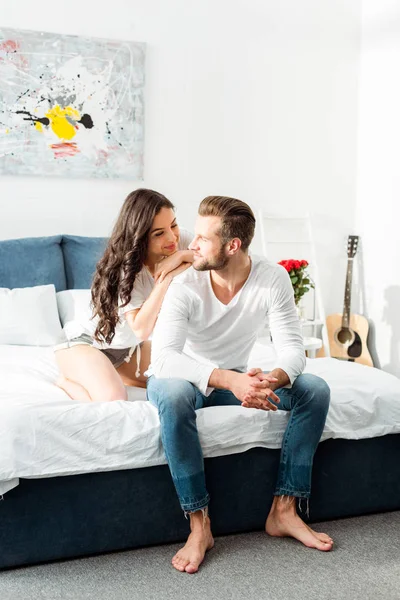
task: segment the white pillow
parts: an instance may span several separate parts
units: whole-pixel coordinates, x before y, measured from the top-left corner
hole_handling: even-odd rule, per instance
[[[49,285],[12,289],[0,288],[0,344],[36,346],[50,346],[62,342],[63,336],[58,314],[55,288],[53,284]]]
[[[67,290],[56,293],[59,316],[61,323],[68,340],[77,337],[82,333],[93,335],[96,326],[92,320],[92,312],[90,304],[91,300],[91,296],[90,289],[80,289],[76,290]]]
[[[93,337],[96,326],[96,319],[92,319],[91,297],[91,293],[90,289],[76,289],[72,290],[68,290],[57,293],[57,301],[60,318],[64,333],[67,339],[72,339],[85,333]],[[109,347],[117,349],[136,346],[138,342],[124,317],[121,317],[121,323],[117,326],[115,335],[111,345],[95,343],[95,347],[105,348]]]

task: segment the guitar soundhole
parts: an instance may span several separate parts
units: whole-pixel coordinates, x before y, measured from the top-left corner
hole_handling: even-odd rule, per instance
[[[338,330],[337,337],[338,341],[342,344],[345,345],[349,344],[352,340],[353,338],[353,334],[351,330],[349,329],[344,329],[344,328],[339,331]]]
[[[351,329],[347,328],[339,329],[335,335],[336,342],[344,346],[346,353],[349,358],[340,357],[343,360],[347,360],[354,361],[354,359],[360,357],[362,353],[362,344],[361,339],[358,333]]]
[[[347,350],[348,354],[351,358],[356,358],[362,355],[362,344],[361,339],[357,332],[354,331],[355,339],[353,343],[349,346],[348,351]]]

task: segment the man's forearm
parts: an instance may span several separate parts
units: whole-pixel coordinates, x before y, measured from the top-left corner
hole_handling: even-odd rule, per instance
[[[226,389],[230,390],[238,373],[232,370],[214,369],[211,374],[208,385],[211,387],[219,389]],[[268,387],[273,391],[290,384],[290,380],[286,372],[278,367],[269,373],[267,373],[279,381],[271,383]]]
[[[210,376],[208,386],[219,389],[226,389],[230,390],[231,388],[232,381],[234,377],[235,372],[230,370],[220,369],[214,369]]]
[[[190,382],[194,385],[205,395],[207,395],[207,390],[210,385],[210,373],[215,369],[212,364],[209,365],[200,363],[193,358],[180,351],[173,350],[170,348],[164,348],[160,350],[157,346],[157,338],[155,337],[152,344],[151,366],[155,376],[160,379],[184,379]]]

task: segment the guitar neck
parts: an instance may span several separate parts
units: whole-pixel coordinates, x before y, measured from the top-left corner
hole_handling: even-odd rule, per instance
[[[348,258],[348,262],[347,269],[345,289],[344,296],[344,301],[342,321],[342,328],[349,329],[350,323],[350,318],[351,296],[352,281],[353,269],[353,258]]]

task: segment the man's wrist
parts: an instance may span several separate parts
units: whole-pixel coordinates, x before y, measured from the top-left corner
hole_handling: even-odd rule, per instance
[[[208,386],[219,389],[224,389],[231,390],[231,387],[236,375],[239,375],[231,370],[219,369],[215,368],[212,372],[209,379]]]
[[[274,391],[289,384],[290,384],[290,379],[286,372],[283,369],[277,368],[275,369],[274,369],[270,372],[267,374],[278,379],[278,380],[279,381],[270,383],[269,388],[273,391]]]

